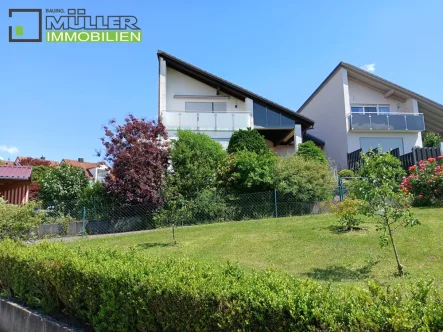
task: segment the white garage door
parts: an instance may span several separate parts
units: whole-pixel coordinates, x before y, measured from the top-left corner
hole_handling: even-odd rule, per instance
[[[386,152],[396,148],[400,148],[400,155],[404,154],[403,138],[377,138],[361,137],[360,140],[360,146],[364,152],[369,151],[370,148],[374,149],[378,147],[380,145],[382,148],[384,152]]]

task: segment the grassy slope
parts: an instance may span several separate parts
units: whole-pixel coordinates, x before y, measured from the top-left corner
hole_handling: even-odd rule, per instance
[[[176,229],[177,246],[171,245],[172,239],[171,229],[156,230],[151,232],[75,241],[66,245],[73,246],[109,246],[117,249],[126,250],[132,248],[144,255],[185,257],[217,263],[226,261],[237,262],[244,267],[261,269],[270,268],[282,270],[299,277],[308,277],[319,280],[330,280],[342,282],[363,282],[368,278],[374,278],[380,282],[386,284],[407,282],[408,278],[435,278],[436,285],[443,286],[443,209],[416,209],[415,213],[423,225],[412,228],[399,228],[396,234],[397,244],[401,260],[409,275],[405,278],[394,278],[395,262],[391,247],[380,248],[378,240],[379,234],[375,229],[375,224],[370,221],[362,226],[368,229],[358,232],[338,233],[333,230],[337,219],[332,215],[323,215],[226,223],[207,225],[201,225]]]

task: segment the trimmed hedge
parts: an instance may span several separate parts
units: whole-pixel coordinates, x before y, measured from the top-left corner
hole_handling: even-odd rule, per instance
[[[350,290],[337,289],[308,280],[300,280],[275,272],[246,272],[235,266],[214,267],[185,260],[161,260],[140,257],[136,252],[124,253],[102,249],[70,249],[61,244],[44,242],[33,246],[28,246],[8,240],[0,243],[0,285],[5,293],[47,313],[62,312],[88,323],[95,331],[217,331],[248,330],[252,331],[361,330],[443,330],[443,304],[441,299],[432,293],[430,283],[420,282],[413,285],[407,296],[395,289],[385,289],[370,281],[368,289],[354,288]]]

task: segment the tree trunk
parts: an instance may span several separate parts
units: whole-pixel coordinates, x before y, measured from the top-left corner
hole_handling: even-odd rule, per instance
[[[397,268],[398,268],[399,275],[403,275],[403,267],[401,263],[400,262],[399,256],[395,245],[391,228],[389,224],[390,223],[387,223],[388,233],[389,231],[390,240],[392,244],[396,260],[397,264]]]

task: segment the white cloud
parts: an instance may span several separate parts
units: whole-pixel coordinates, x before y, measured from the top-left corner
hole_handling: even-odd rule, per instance
[[[5,159],[0,156],[0,160],[4,160]]]
[[[0,152],[6,152],[10,154],[17,154],[19,151],[17,147],[11,146],[12,147],[2,145],[1,147],[0,145]]]
[[[375,72],[376,68],[376,64],[374,63],[369,63],[371,64],[366,64],[360,67],[362,69],[371,73]]]

